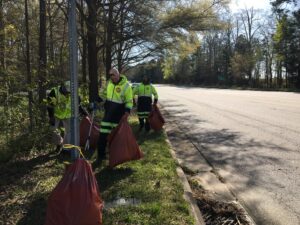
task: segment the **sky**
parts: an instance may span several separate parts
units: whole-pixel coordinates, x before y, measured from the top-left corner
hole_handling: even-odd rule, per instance
[[[234,12],[240,9],[245,9],[245,7],[249,8],[253,7],[255,9],[259,9],[270,10],[271,8],[270,4],[270,0],[231,0],[230,7],[233,12]]]

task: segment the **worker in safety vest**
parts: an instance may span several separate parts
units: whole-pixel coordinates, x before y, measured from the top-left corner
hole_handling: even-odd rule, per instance
[[[48,103],[47,107],[50,125],[54,128],[54,133],[53,135],[55,140],[54,141],[57,146],[57,150],[61,150],[63,144],[69,144],[71,136],[70,130],[71,116],[71,106],[70,85],[70,81],[67,81],[56,87],[52,88],[50,92],[47,97],[47,103]],[[58,129],[60,124],[62,124],[64,128],[64,137],[62,138]],[[86,110],[79,105],[79,113],[82,115],[87,115]]]
[[[101,122],[100,133],[98,141],[98,152],[97,163],[99,163],[106,158],[106,154],[107,136],[109,135],[113,128],[117,127],[118,124],[123,116],[127,119],[133,106],[132,91],[131,87],[125,76],[120,74],[118,70],[112,67],[109,72],[110,78],[106,86],[100,95],[101,98],[105,101],[104,106],[104,116]]]
[[[133,91],[133,97],[138,96],[137,103],[137,112],[139,120],[140,126],[140,130],[142,130],[144,126],[147,133],[150,129],[150,126],[148,120],[149,113],[151,112],[152,108],[152,96],[154,96],[154,104],[157,104],[158,99],[158,95],[156,90],[154,86],[150,83],[150,80],[148,76],[144,76],[143,79],[142,83],[136,86]]]

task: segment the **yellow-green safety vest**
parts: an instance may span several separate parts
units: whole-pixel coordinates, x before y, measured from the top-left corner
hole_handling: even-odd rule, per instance
[[[66,96],[60,93],[59,88],[60,87],[56,87],[55,89],[54,87],[55,95],[57,97],[51,97],[51,102],[54,106],[54,116],[59,119],[67,119],[71,118],[71,97],[68,93]]]

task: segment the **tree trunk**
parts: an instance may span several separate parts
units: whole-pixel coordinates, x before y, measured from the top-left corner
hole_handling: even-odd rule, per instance
[[[49,28],[49,51],[50,49],[49,55],[50,63],[53,64],[54,64],[54,48],[53,31],[53,24],[51,8],[51,0],[49,0],[48,3],[48,12]],[[57,79],[57,76],[56,78],[54,73],[53,75],[53,69],[52,68],[50,72],[50,76],[51,76],[55,79]]]
[[[65,67],[63,61],[64,54],[64,50],[65,40],[67,35],[66,34],[66,21],[64,21],[63,26],[63,34],[61,43],[60,47],[59,62],[59,68],[57,69],[58,73],[58,75],[62,76],[66,73],[65,71]]]
[[[28,109],[30,125],[30,131],[32,131],[33,127],[33,112],[32,108],[33,98],[33,94],[31,88],[32,79],[31,75],[30,56],[30,52],[29,35],[28,8],[28,0],[25,0],[25,25],[26,49],[26,64],[27,76],[28,94]]]
[[[40,22],[39,43],[39,68],[38,79],[39,91],[38,89],[39,97],[39,103],[41,104],[45,98],[46,96],[46,87],[45,89],[46,81],[47,77],[45,76],[47,75],[46,68],[47,61],[46,52],[46,4],[45,0],[40,0]],[[41,105],[41,110],[42,114],[41,115],[43,119],[46,113],[46,107],[42,106]]]
[[[105,62],[106,68],[106,73],[107,81],[109,78],[109,70],[111,69],[112,63],[112,43],[113,21],[113,3],[110,2],[109,4],[108,21],[107,25],[106,40],[106,64]]]
[[[96,1],[94,0],[89,0],[91,1],[86,1],[86,2],[88,6],[88,13],[89,13],[87,21],[87,25],[88,47],[88,61],[89,83],[89,101],[92,102],[96,101],[98,97],[98,68],[97,55],[96,34],[96,5]]]
[[[269,86],[269,65],[268,67],[269,63],[269,59],[267,54],[265,57],[266,57],[265,60],[265,84],[268,89]]]
[[[82,39],[82,82],[85,83],[87,82],[86,64],[87,52],[86,42],[85,38],[86,34],[85,33],[84,20],[83,15],[81,15],[80,20],[81,29],[82,35],[83,36]],[[81,0],[81,6],[83,9],[83,0]]]
[[[117,51],[117,56],[118,70],[121,72],[123,68],[122,69],[123,65],[123,63],[122,59],[123,59],[122,55],[123,57],[122,52],[123,43],[122,41],[119,45],[118,52]]]
[[[285,61],[285,85],[287,89],[288,88],[289,82],[289,77],[288,70],[287,61]],[[286,60],[288,58],[284,59]]]
[[[296,86],[299,90],[300,88],[300,64],[298,64],[298,73]]]
[[[3,0],[0,0],[0,68],[4,70],[5,66],[5,38],[4,23],[4,19]]]
[[[272,64],[273,66],[273,56],[274,55],[270,54],[269,63],[268,65],[269,69],[269,78],[270,88],[274,87],[273,86],[273,69],[272,71],[273,67]]]
[[[123,48],[124,42],[122,41],[118,44],[117,57],[118,69],[121,73],[123,69]],[[121,0],[120,3],[121,4],[120,15],[121,18],[120,19],[120,36],[123,37],[124,33],[124,29],[125,15],[124,4],[124,0]]]
[[[280,60],[277,64],[277,84],[280,89],[282,86],[282,63]]]

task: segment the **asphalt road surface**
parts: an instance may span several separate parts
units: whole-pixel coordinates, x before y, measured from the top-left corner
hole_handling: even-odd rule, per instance
[[[156,85],[159,96],[159,101],[167,112],[178,117],[180,128],[205,156],[213,166],[217,168],[218,173],[225,179],[226,184],[244,206],[257,224],[267,225],[271,224],[294,225],[300,225],[300,94],[296,93],[229,90],[169,86],[166,85]]]

